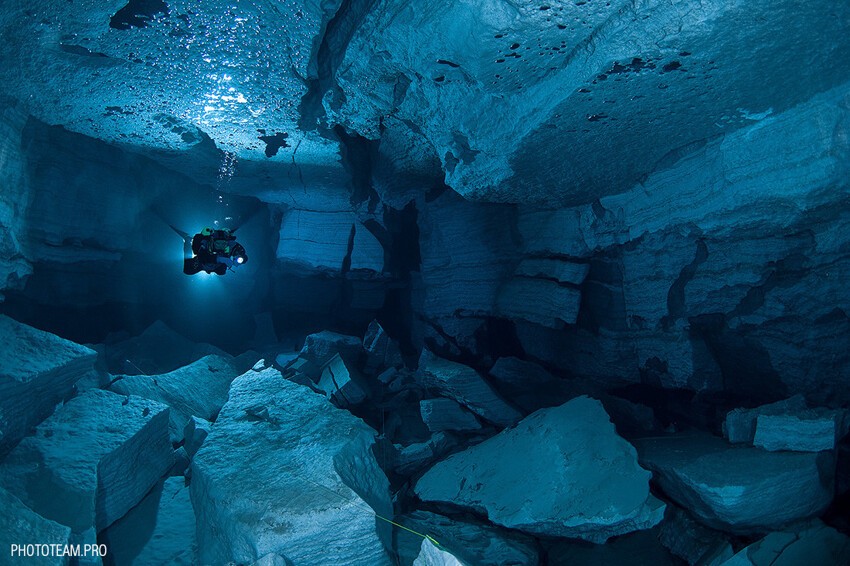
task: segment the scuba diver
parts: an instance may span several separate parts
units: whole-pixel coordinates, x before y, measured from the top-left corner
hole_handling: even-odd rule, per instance
[[[191,246],[192,258],[187,256],[184,260],[183,272],[188,275],[193,275],[203,271],[209,274],[223,275],[228,271],[246,263],[248,258],[244,247],[236,241],[235,230],[225,229],[215,229],[207,227],[191,238]],[[184,239],[184,243],[188,243],[188,234],[177,231]],[[172,229],[176,230],[172,225]]]

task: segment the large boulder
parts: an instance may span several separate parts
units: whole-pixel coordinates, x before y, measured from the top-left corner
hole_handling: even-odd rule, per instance
[[[71,400],[37,428],[34,435],[26,438],[10,453],[0,468],[0,482],[40,515],[68,526],[79,534],[93,527],[99,531],[121,517],[141,500],[171,466],[174,457],[168,435],[169,408],[161,403],[133,396],[125,397],[106,391],[92,390]]]
[[[652,470],[659,485],[669,497],[690,511],[703,523],[714,528],[742,533],[774,529],[792,521],[817,515],[829,505],[833,495],[832,471],[833,462],[829,454],[786,452],[768,452],[759,448],[730,445],[720,438],[704,434],[692,433],[642,439],[635,441],[641,464]]]
[[[239,374],[237,367],[232,359],[210,354],[189,365],[166,374],[149,376],[145,375],[123,376],[114,381],[110,387],[112,391],[124,395],[135,395],[161,402],[171,407],[171,429],[172,439],[178,441],[183,438],[183,431],[191,417],[199,417],[208,421],[214,420],[227,398],[231,381]]]
[[[269,554],[278,554],[294,564],[390,564],[380,538],[389,534],[389,524],[376,517],[376,512],[390,519],[389,484],[370,451],[376,433],[353,415],[330,404],[325,397],[304,386],[283,379],[278,369],[267,369],[260,372],[249,372],[233,381],[228,401],[192,463],[191,499],[197,515],[199,559],[202,564],[251,563]]]
[[[20,323],[4,315],[0,315],[0,335],[4,343],[0,351],[0,459],[9,452],[32,428],[50,415],[58,403],[71,395],[75,381],[94,370],[96,352],[88,348]]]
[[[0,488],[0,546],[3,550],[4,563],[8,564],[23,563],[42,566],[53,565],[63,565],[67,563],[65,556],[35,556],[28,553],[27,545],[68,545],[71,534],[71,529],[54,521],[46,519],[34,512],[19,500],[4,489]]]
[[[414,488],[417,496],[424,501],[452,504],[487,515],[493,523],[539,535],[579,538],[601,544],[610,537],[653,526],[661,520],[665,505],[649,494],[650,473],[639,466],[634,448],[618,436],[601,403],[588,397],[578,397],[558,407],[539,410],[523,420],[514,427],[435,465],[423,475]],[[508,453],[523,457],[505,459]]]
[[[730,442],[751,444],[772,451],[786,450],[815,452],[834,449],[837,442],[846,432],[845,425],[846,414],[842,411],[820,408],[809,408],[801,394],[785,400],[751,409],[739,408],[729,412],[724,422],[724,434]]]
[[[503,427],[512,425],[522,417],[521,413],[500,397],[474,369],[464,365],[437,357],[428,350],[423,350],[419,363],[417,379],[421,384],[441,395],[455,400],[486,420]]]

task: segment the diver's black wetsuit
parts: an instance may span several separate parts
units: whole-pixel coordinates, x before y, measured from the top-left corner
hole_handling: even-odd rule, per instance
[[[184,259],[184,274],[193,275],[203,271],[220,275],[224,275],[230,267],[247,263],[247,255],[243,246],[236,242],[236,238],[230,230],[215,230],[206,228],[193,236],[191,246],[193,257]]]

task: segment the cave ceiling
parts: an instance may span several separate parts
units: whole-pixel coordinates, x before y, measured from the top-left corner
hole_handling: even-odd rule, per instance
[[[653,172],[700,148],[706,141],[771,117],[850,78],[850,4],[845,2],[600,0],[562,2],[486,0],[401,2],[388,0],[272,1],[32,0],[10,2],[0,17],[3,94],[39,120],[144,153],[201,180],[238,172],[253,193],[271,202],[294,190],[330,190],[349,180],[341,156],[340,132],[381,141],[383,153],[391,157],[398,147],[420,151],[404,158],[437,161],[448,185],[470,200],[528,203],[551,207],[585,203],[626,190]]]

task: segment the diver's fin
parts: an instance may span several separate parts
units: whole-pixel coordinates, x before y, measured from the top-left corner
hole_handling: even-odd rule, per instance
[[[185,240],[190,239],[190,238],[189,234],[178,229],[174,226],[170,224],[168,224],[168,226]]]

